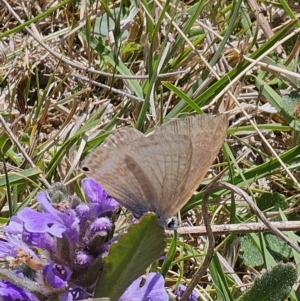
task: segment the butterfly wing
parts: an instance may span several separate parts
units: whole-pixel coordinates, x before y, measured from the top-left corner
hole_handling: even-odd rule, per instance
[[[119,149],[122,148],[128,144],[132,141],[145,137],[143,133],[139,131],[134,128],[122,128],[120,129],[119,129],[104,140],[100,147],[114,147]]]
[[[226,136],[228,125],[228,118],[224,115],[215,116],[211,115],[197,115],[195,116],[190,116],[180,119],[176,119],[157,128],[153,133],[154,135],[162,132],[166,135],[171,132],[180,135],[188,135],[192,142],[192,149],[193,149],[190,169],[186,184],[184,188],[173,203],[174,209],[173,211],[178,212],[190,198],[193,194],[206,174],[209,168],[215,159]]]
[[[141,169],[131,170],[126,163],[126,150],[125,150],[127,143],[131,143],[136,139],[141,139],[146,138],[143,134],[134,129],[128,129],[119,130],[106,139],[103,144],[90,153],[83,162],[82,167],[82,171],[87,175],[96,180],[106,191],[123,205],[133,212],[137,212],[139,203],[141,200],[157,198],[155,189],[151,185],[147,177]],[[144,183],[148,183],[150,189],[144,190],[137,178],[142,180]]]
[[[143,135],[138,139],[130,141],[130,136],[127,141],[123,139],[129,132],[125,131],[122,136],[122,141],[116,143],[117,135],[107,142],[104,147],[101,145],[86,158],[83,163],[82,170],[101,184],[106,191],[123,205],[135,214],[137,218],[151,210],[166,219],[173,216],[173,212],[169,213],[165,216],[168,206],[166,200],[172,200],[178,191],[182,190],[185,184],[190,166],[192,155],[192,144],[190,138],[185,135],[173,135],[171,134],[166,137],[163,135],[152,135],[148,137]]]
[[[155,212],[159,216],[160,220],[166,220],[171,217],[177,212],[172,203],[184,189],[189,173],[192,156],[192,142],[188,135],[180,135],[169,133],[167,135],[163,134],[159,135],[151,135],[143,139],[139,139],[128,145],[126,161],[128,168],[132,171],[140,185],[146,189],[154,189],[156,193],[155,198],[141,199],[139,201],[140,205],[143,202],[144,213],[151,211]],[[138,177],[141,172],[149,178],[147,183],[143,182],[145,179]],[[143,171],[136,173],[135,171],[140,169]]]

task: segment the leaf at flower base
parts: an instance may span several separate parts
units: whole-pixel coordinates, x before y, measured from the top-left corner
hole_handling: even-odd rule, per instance
[[[272,269],[272,270],[267,272],[260,277],[255,279],[254,283],[251,289],[250,289],[235,301],[262,301],[266,300],[271,301],[282,301],[286,299],[292,288],[297,279],[297,271],[293,264],[287,263],[289,264],[279,264]]]
[[[159,225],[158,220],[155,214],[151,213],[144,216],[135,224],[131,226],[127,232],[121,235],[117,243],[111,245],[109,253],[103,261],[103,269],[97,283],[95,291],[94,297],[109,297],[113,301],[117,301],[124,292],[131,284],[132,282],[145,273],[147,267],[160,257],[166,245],[164,233],[164,228]]]

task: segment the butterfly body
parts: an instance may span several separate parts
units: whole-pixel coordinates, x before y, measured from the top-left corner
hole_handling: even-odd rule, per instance
[[[197,115],[173,120],[156,128],[151,134],[146,136],[134,128],[124,128],[117,131],[108,138],[85,159],[82,168],[83,172],[98,181],[108,193],[128,209],[138,218],[148,212],[155,212],[158,216],[160,222],[163,226],[168,227],[170,219],[185,205],[199,185],[216,156],[226,135],[227,127],[227,120],[226,116]]]

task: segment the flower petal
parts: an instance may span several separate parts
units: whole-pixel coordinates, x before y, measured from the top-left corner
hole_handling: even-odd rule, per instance
[[[120,298],[119,301],[145,301],[149,300],[164,301],[168,301],[169,297],[164,287],[164,279],[161,274],[153,273],[149,273],[146,278],[144,285],[141,288],[140,285],[142,278],[141,276],[131,284],[125,292]]]

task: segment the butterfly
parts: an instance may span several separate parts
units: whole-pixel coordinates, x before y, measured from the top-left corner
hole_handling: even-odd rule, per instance
[[[145,135],[134,128],[123,128],[110,135],[104,142],[87,156],[82,165],[82,171],[87,175],[95,180],[114,198],[122,205],[132,212],[137,219],[149,212],[154,212],[158,217],[160,224],[168,229],[175,229],[177,225],[173,217],[188,201],[198,187],[214,160],[226,136],[228,121],[225,115],[216,116],[203,114],[176,119],[156,127],[152,133]]]

